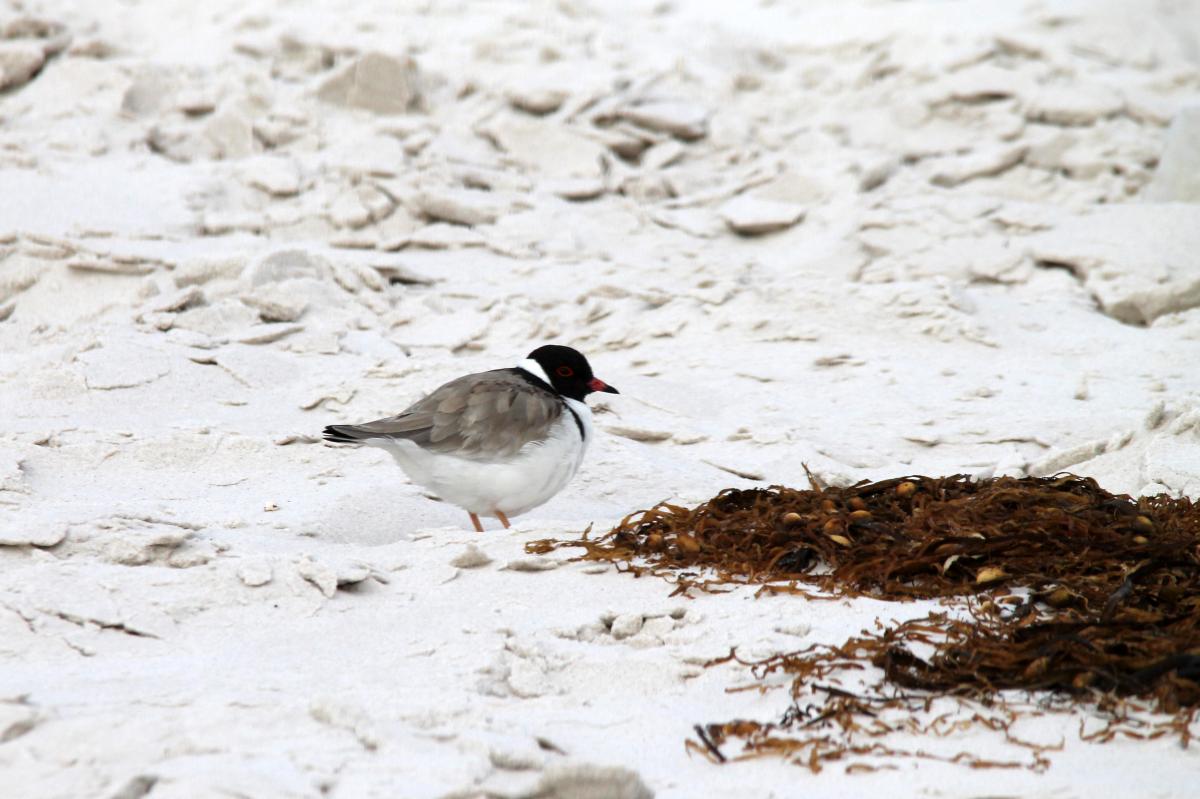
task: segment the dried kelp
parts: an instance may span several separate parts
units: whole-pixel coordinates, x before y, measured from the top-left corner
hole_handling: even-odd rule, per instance
[[[678,592],[693,588],[714,591],[731,584],[762,584],[762,590],[822,597],[871,597],[884,600],[959,598],[961,607],[862,635],[838,647],[816,647],[746,665],[762,676],[778,670],[793,676],[793,706],[778,723],[736,722],[699,727],[695,750],[720,759],[722,742],[739,737],[750,755],[787,754],[818,770],[823,762],[854,756],[897,754],[935,758],[926,751],[897,752],[874,739],[897,731],[936,732],[913,721],[885,722],[881,711],[908,708],[939,694],[1003,705],[1000,692],[1018,688],[1091,703],[1108,715],[1108,724],[1085,738],[1179,736],[1185,746],[1200,699],[1200,505],[1163,495],[1137,498],[1105,492],[1094,480],[1070,475],[973,481],[961,475],[946,478],[908,477],[841,488],[728,490],[692,509],[665,504],[629,517],[601,539],[532,542],[528,548],[536,553],[563,546],[584,546],[582,559],[610,561],[637,575],[650,573],[676,582]],[[869,663],[882,671],[884,680],[870,698],[818,683]],[[1172,716],[1139,732],[1135,710],[1150,708]],[[1036,752],[1030,767],[1043,767],[1045,747],[1031,746]],[[975,759],[961,755],[973,767],[1013,766]],[[824,690],[820,704],[803,706],[799,700]]]

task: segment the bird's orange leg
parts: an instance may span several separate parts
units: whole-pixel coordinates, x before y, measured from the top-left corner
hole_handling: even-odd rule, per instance
[[[496,509],[495,513],[497,517],[501,522],[505,529],[510,529],[510,524],[508,519],[504,513]]]
[[[478,516],[474,513],[468,512],[475,529],[478,533],[483,533],[484,529]]]

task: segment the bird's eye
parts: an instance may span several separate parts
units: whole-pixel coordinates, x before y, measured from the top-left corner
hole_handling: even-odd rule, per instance
[[[556,374],[561,377],[568,378],[574,376],[574,371],[571,367],[567,366],[559,366],[556,370]]]

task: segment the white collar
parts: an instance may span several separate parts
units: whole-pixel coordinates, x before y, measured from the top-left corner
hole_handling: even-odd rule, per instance
[[[529,372],[549,385],[553,385],[543,368],[537,361],[530,358],[525,358],[518,363],[516,367]]]

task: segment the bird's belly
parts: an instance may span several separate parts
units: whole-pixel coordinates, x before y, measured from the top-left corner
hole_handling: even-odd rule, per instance
[[[575,435],[553,435],[543,443],[527,445],[512,460],[504,462],[476,461],[451,455],[431,452],[407,441],[391,442],[387,448],[411,479],[451,503],[473,513],[491,515],[498,511],[510,515],[518,515],[543,504],[564,488],[579,468],[585,447],[576,430],[562,430]]]

